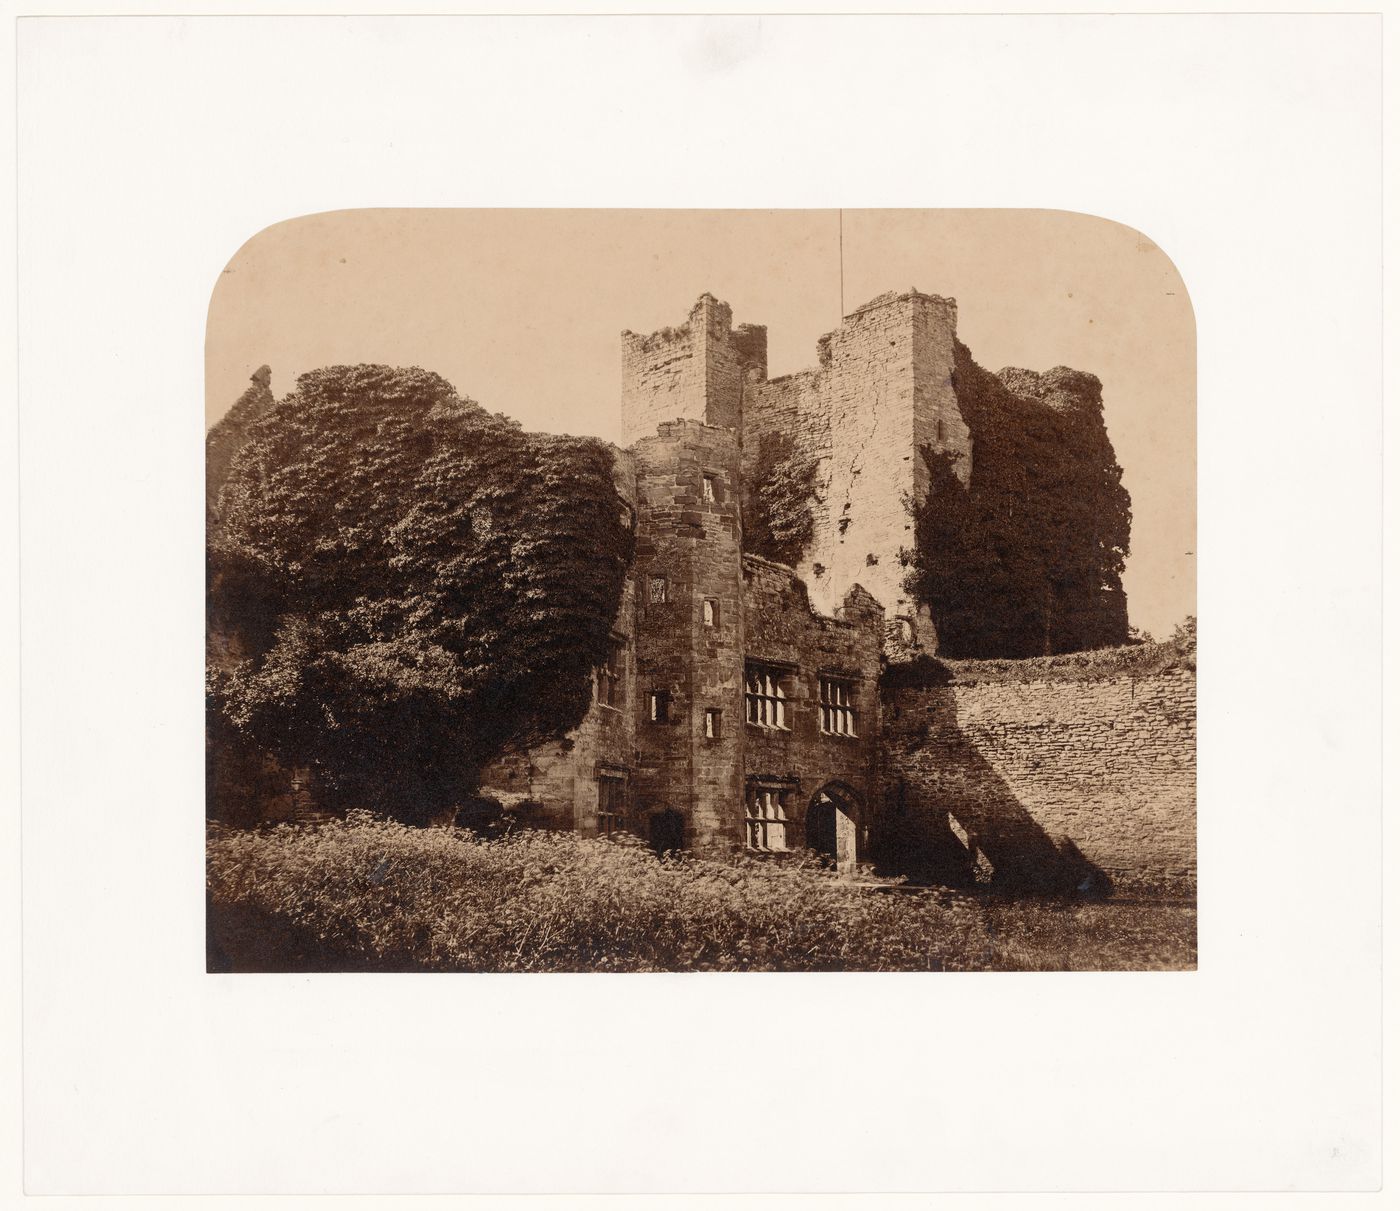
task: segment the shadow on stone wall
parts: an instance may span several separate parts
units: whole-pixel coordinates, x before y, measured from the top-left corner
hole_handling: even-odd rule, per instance
[[[1075,894],[1099,899],[1114,889],[1109,875],[1085,856],[1069,836],[1048,834],[959,726],[953,688],[934,685],[922,690],[918,718],[900,714],[899,704],[886,702],[887,767],[885,812],[875,851],[876,868],[880,873],[906,876],[912,881],[955,886],[988,885],[994,890],[1010,893]]]

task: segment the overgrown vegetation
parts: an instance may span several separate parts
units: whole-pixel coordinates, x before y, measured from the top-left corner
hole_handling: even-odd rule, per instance
[[[311,771],[318,803],[329,808],[371,807],[415,822],[471,797],[480,770],[509,743],[528,746],[561,736],[581,721],[591,698],[591,672],[604,658],[632,550],[632,517],[615,490],[611,452],[598,440],[534,434],[458,395],[448,382],[428,371],[363,365],[332,367],[303,375],[290,395],[251,420],[210,513],[209,546],[211,769],[240,764],[231,751],[244,744],[243,766],[267,761]],[[219,816],[222,781],[214,776],[210,807]]]
[[[753,471],[749,476],[744,512],[744,547],[746,552],[790,566],[795,565],[811,541],[814,533],[814,507],[817,497],[815,460],[800,454],[790,434],[776,432],[765,434],[760,438]]]
[[[1127,641],[1126,603],[1120,586],[1131,526],[1130,501],[1103,422],[1100,384],[1094,376],[1059,367],[1042,375],[1012,369],[995,376],[974,363],[965,346],[957,344],[954,380],[959,406],[971,432],[973,453],[969,484],[962,485],[953,455],[930,449],[922,451],[931,478],[928,496],[914,512],[915,538],[907,587],[933,613],[943,653],[964,658],[1029,657],[1117,645]]]
[[[883,891],[841,880],[803,856],[781,864],[738,855],[728,859],[658,858],[640,845],[528,831],[488,842],[463,829],[411,829],[356,813],[348,820],[305,829],[287,826],[256,832],[213,829],[209,841],[211,966],[228,970],[656,971],[699,970],[1028,970],[1193,968],[1195,961],[1195,911],[1186,905],[1083,904],[1048,900],[1002,900],[960,893]]]
[[[246,442],[249,427],[274,407],[275,399],[271,390],[271,368],[263,364],[250,378],[251,384],[206,436],[206,497],[207,519],[213,518],[219,493],[227,479],[233,459]]]
[[[1196,618],[1189,615],[1166,640],[1043,657],[1020,659],[959,660],[923,656],[906,663],[889,665],[882,674],[881,684],[889,688],[996,683],[1023,683],[1035,681],[1094,681],[1123,676],[1142,679],[1175,669],[1196,670]]]

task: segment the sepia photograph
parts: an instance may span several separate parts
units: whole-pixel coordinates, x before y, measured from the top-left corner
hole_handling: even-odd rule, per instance
[[[479,972],[1189,970],[1196,966],[1195,328],[1186,284],[1149,236],[1105,219],[1062,211],[512,211],[387,209],[316,213],[268,227],[233,255],[214,288],[206,335],[207,757],[207,959],[209,972]]]
[[[107,5],[0,23],[15,45],[15,440],[16,645],[11,836],[10,1149],[0,1149],[0,1188],[10,1200],[353,1205],[795,1207],[1227,1204],[1286,1192],[1295,1209],[1383,1205],[1395,998],[1384,997],[1385,883],[1400,837],[1384,830],[1387,676],[1383,625],[1385,464],[1400,427],[1383,427],[1385,50],[1400,34],[1376,13],[1177,13],[1133,0],[1098,14],[961,4],[958,13],[599,12],[337,11],[256,4],[222,15]]]

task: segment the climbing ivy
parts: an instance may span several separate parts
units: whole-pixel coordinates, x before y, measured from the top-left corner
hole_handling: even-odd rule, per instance
[[[817,497],[816,479],[817,463],[797,451],[792,436],[775,431],[760,438],[753,468],[747,479],[744,519],[744,547],[747,552],[785,564],[795,565],[812,541],[814,530],[814,507]]]
[[[246,440],[249,426],[273,407],[275,400],[270,388],[271,368],[264,364],[250,377],[251,384],[206,436],[206,496],[207,518],[211,522],[219,491],[226,479],[233,459]]]
[[[994,375],[975,364],[965,346],[957,345],[954,382],[959,405],[971,433],[973,455],[969,481],[964,487],[955,455],[930,449],[922,451],[929,474],[928,496],[914,509],[915,539],[907,588],[932,611],[942,653],[952,657],[1026,657],[1121,644],[1127,640],[1126,607],[1121,585],[1131,523],[1130,501],[1103,421],[1100,383],[1094,376],[1060,367],[1041,375],[1014,369]]]
[[[424,370],[365,365],[329,367],[300,377],[292,393],[251,423],[219,493],[209,540],[211,630],[232,631],[234,659],[210,662],[210,703],[220,720],[286,767],[310,767],[327,806],[368,806],[410,820],[425,819],[471,794],[481,769],[508,745],[532,745],[561,736],[580,722],[590,703],[592,671],[605,656],[634,542],[630,513],[616,492],[610,450],[597,440],[533,434],[461,397],[443,378]]]

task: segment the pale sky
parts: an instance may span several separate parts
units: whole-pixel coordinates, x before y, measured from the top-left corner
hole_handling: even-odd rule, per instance
[[[232,258],[213,289],[206,338],[206,419],[211,426],[242,393],[259,364],[271,365],[273,392],[280,397],[309,369],[346,362],[415,365],[440,373],[462,393],[532,429],[619,438],[620,333],[680,324],[705,290],[732,305],[734,321],[767,325],[771,377],[816,364],[816,339],[836,326],[845,313],[883,291],[916,289],[957,299],[959,336],[985,368],[1069,366],[1096,374],[1103,383],[1106,422],[1133,502],[1132,551],[1124,578],[1131,622],[1163,639],[1195,607],[1196,379],[1194,318],[1186,289],[1168,257],[1145,234],[1094,216],[1043,210],[858,210],[832,211],[379,210],[333,212],[291,219],[254,235]]]

